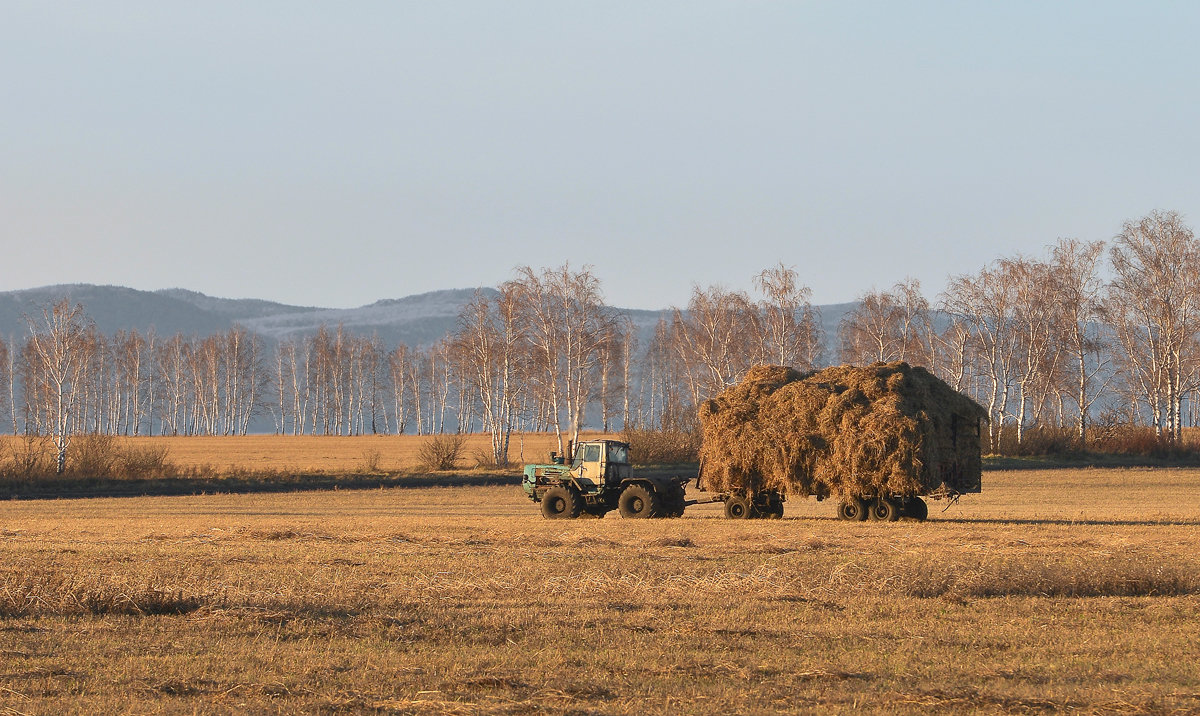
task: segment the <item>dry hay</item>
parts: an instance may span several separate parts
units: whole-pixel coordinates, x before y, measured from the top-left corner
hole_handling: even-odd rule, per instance
[[[862,367],[839,366],[804,374],[784,366],[756,366],[749,371],[743,381],[701,405],[699,413],[704,438],[701,455],[704,486],[707,490],[747,493],[770,489],[797,496],[870,497],[880,495],[910,496],[952,492],[978,492],[981,478],[980,423],[986,416],[984,409],[923,368],[897,362]]]

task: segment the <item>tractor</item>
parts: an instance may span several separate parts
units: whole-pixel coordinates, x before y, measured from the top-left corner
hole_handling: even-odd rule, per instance
[[[688,503],[685,497],[685,485],[691,478],[685,477],[633,476],[629,460],[629,444],[622,441],[604,439],[583,441],[574,445],[570,462],[551,452],[551,463],[525,465],[522,487],[529,498],[540,505],[542,514],[549,519],[568,519],[580,517],[602,517],[614,508],[625,518],[681,517]]]

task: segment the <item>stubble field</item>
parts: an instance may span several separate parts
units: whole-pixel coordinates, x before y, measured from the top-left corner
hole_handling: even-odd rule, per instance
[[[420,469],[420,447],[434,437],[410,435],[314,436],[249,435],[245,436],[185,436],[119,437],[113,439],[114,448],[162,449],[170,463],[186,471],[201,471],[207,474],[267,473],[322,474],[341,475],[374,472],[385,473]],[[549,451],[557,449],[557,439],[551,434],[514,434],[510,448],[510,460],[516,463],[545,461]],[[463,435],[459,466],[468,469],[483,461],[490,450],[490,438],[484,434]],[[22,449],[22,439],[14,436],[0,436],[0,458]],[[373,469],[367,470],[369,461],[375,462]]]
[[[886,710],[899,713],[1050,712],[1200,713],[1200,470],[1141,469],[986,472],[983,491],[942,512],[934,502],[929,523],[845,523],[833,520],[831,503],[789,502],[783,521],[725,521],[716,505],[692,506],[683,519],[544,521],[516,487],[391,488],[263,494],[6,501],[0,513],[0,713],[727,713]]]

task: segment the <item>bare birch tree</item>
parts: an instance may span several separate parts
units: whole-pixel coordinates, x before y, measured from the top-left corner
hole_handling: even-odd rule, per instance
[[[602,344],[616,331],[615,318],[604,304],[599,282],[587,266],[577,272],[566,265],[536,272],[529,267],[518,267],[514,285],[536,369],[536,383],[549,411],[560,451],[565,452],[563,429],[564,418],[572,443],[577,442],[587,406],[593,393],[593,381],[600,362]]]
[[[759,362],[790,366],[802,371],[814,368],[821,356],[823,339],[819,312],[810,304],[811,290],[799,283],[797,272],[782,263],[762,271],[754,277],[754,284],[764,298],[760,303],[759,340]]]
[[[986,381],[986,406],[991,424],[989,435],[989,447],[994,451],[998,446],[1004,417],[1008,410],[1014,358],[1017,346],[1015,323],[1016,300],[1013,281],[1003,264],[998,262],[974,275],[964,275],[953,277],[942,298],[944,310],[963,323],[975,345],[973,353],[979,358],[981,374]]]
[[[844,316],[839,327],[839,337],[842,361],[851,363],[866,364],[879,361],[905,361],[920,365],[930,365],[933,359],[932,340],[932,325],[928,302],[921,293],[919,283],[914,278],[896,284],[890,291],[873,291],[861,295],[855,308]]]
[[[56,470],[59,475],[65,471],[67,449],[71,443],[72,422],[84,376],[87,356],[81,350],[93,325],[80,304],[72,305],[67,298],[43,309],[41,319],[27,318],[31,356],[35,361],[34,370],[46,388],[44,395],[47,401],[44,407],[57,453]]]
[[[703,400],[713,396],[741,378],[761,356],[761,350],[747,350],[753,346],[761,346],[757,338],[762,334],[758,309],[745,293],[727,290],[716,285],[705,289],[695,286],[686,310],[673,309],[671,342],[679,362],[686,372],[691,405],[698,405]]]
[[[1086,444],[1088,417],[1099,393],[1094,387],[1106,368],[1104,331],[1101,322],[1102,317],[1103,285],[1098,276],[1099,263],[1103,255],[1104,241],[1085,242],[1075,239],[1060,239],[1051,249],[1051,288],[1054,297],[1053,334],[1070,357],[1070,368],[1064,375],[1076,407],[1076,430],[1081,444]]]
[[[1181,409],[1183,398],[1193,387],[1194,366],[1200,351],[1196,338],[1200,325],[1200,244],[1177,212],[1155,211],[1138,220],[1126,222],[1109,252],[1115,276],[1108,289],[1107,312],[1122,350],[1121,357],[1126,378],[1139,386],[1149,406],[1157,433],[1173,441],[1179,440],[1182,426]]]
[[[1014,364],[1014,375],[1017,392],[1017,409],[1012,415],[1016,423],[1016,440],[1018,445],[1023,443],[1026,424],[1030,410],[1039,415],[1050,390],[1061,358],[1059,344],[1054,337],[1054,299],[1052,267],[1048,263],[1021,257],[1000,260],[1002,274],[1013,290],[1013,326],[1016,349]]]
[[[478,402],[483,429],[491,436],[491,457],[497,466],[507,465],[510,440],[517,418],[526,359],[525,328],[520,311],[520,287],[512,281],[500,286],[498,294],[494,298],[478,292],[459,314],[457,331],[453,341],[454,348],[463,356],[464,382],[468,384]]]

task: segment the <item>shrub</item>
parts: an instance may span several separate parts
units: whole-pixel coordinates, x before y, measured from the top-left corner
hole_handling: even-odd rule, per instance
[[[492,469],[498,467],[502,467],[497,462],[490,448],[479,448],[472,452],[471,458],[476,468],[481,468]]]
[[[381,461],[382,455],[379,449],[372,448],[364,449],[361,456],[362,471],[366,473],[377,473],[381,471]]]
[[[1186,431],[1181,442],[1173,442],[1156,434],[1153,427],[1133,425],[1122,422],[1099,421],[1088,427],[1086,442],[1079,442],[1075,427],[1032,426],[1025,429],[1022,442],[1016,443],[1016,425],[1005,425],[1001,431],[998,454],[1009,456],[1065,455],[1083,453],[1176,459],[1193,458],[1197,455],[1197,447]]]
[[[164,477],[176,470],[175,465],[168,460],[169,450],[166,446],[130,446],[120,452],[119,462],[122,476],[130,478],[153,478]]]
[[[655,430],[628,428],[622,433],[623,440],[630,444],[631,461],[637,466],[667,464],[691,463],[698,462],[701,439],[700,431],[674,430]]]
[[[1021,443],[1017,443],[1017,426],[1009,424],[1002,427],[998,454],[1013,456],[1049,455],[1068,454],[1081,451],[1081,446],[1074,428],[1036,425],[1026,427],[1023,433]]]
[[[1094,427],[1089,436],[1089,443],[1093,450],[1105,453],[1150,456],[1160,449],[1160,439],[1154,432],[1152,428],[1125,424]]]
[[[453,434],[433,435],[423,443],[418,450],[418,458],[422,466],[431,470],[451,470],[455,469],[466,439],[461,435]]]
[[[3,468],[4,473],[13,477],[28,479],[44,477],[53,474],[55,470],[55,453],[50,438],[46,436],[33,434],[24,434],[20,438],[9,443],[10,456]]]
[[[95,433],[75,437],[68,448],[67,463],[67,471],[74,475],[92,478],[105,478],[115,476],[121,457],[116,438],[111,435]]]

